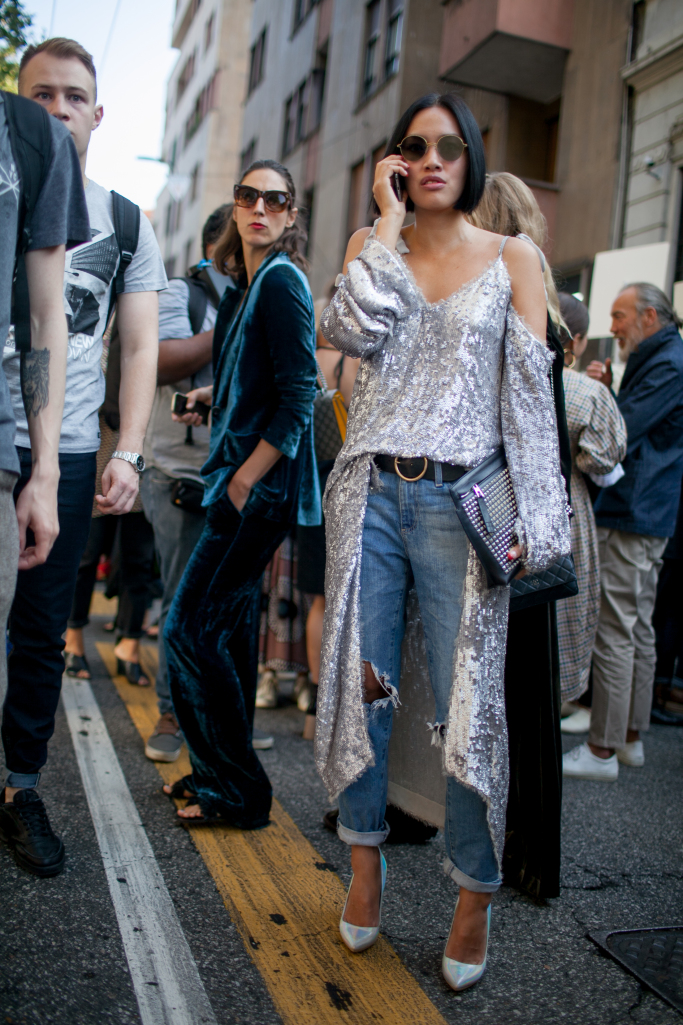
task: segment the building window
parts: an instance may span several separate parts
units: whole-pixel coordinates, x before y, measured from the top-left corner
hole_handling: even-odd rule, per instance
[[[185,248],[185,255],[184,266],[186,271],[190,268],[191,264],[191,260],[193,244],[193,240],[191,239],[186,242]]]
[[[198,129],[204,120],[209,111],[213,108],[215,96],[217,77],[217,72],[212,77],[200,92],[197,97],[191,113],[185,124],[185,145],[187,145]]]
[[[368,5],[366,17],[367,21],[363,86],[363,95],[368,96],[376,87],[378,83],[377,60],[380,36],[380,24],[381,0],[374,0]]]
[[[196,201],[198,194],[198,190],[200,170],[200,163],[196,164],[191,173],[191,178],[189,194],[189,201],[190,205]]]
[[[387,0],[387,19],[384,78],[387,79],[398,71],[401,46],[403,15],[403,0]]]
[[[404,7],[405,0],[372,0],[366,6],[366,26],[364,59],[363,64],[362,99],[367,98],[381,85],[396,73],[399,67],[402,38]]]
[[[265,59],[267,28],[264,28],[251,49],[250,56],[250,67],[248,85],[248,95],[253,92],[263,79],[265,70]]]
[[[679,174],[681,193],[681,197],[680,201],[681,207],[679,218],[678,235],[674,274],[674,283],[683,281],[683,172]]]
[[[357,230],[364,225],[365,221],[362,211],[362,203],[364,179],[365,160],[363,159],[352,167],[350,173],[349,201],[348,205],[347,222],[347,236],[349,237]]]
[[[285,113],[283,139],[283,155],[290,153],[296,146],[319,128],[322,119],[327,58],[326,51],[318,54],[316,66],[285,103]]]
[[[304,21],[313,8],[317,5],[318,0],[295,0],[294,7],[294,15],[293,32],[295,32]]]
[[[242,175],[253,162],[255,158],[256,146],[257,142],[255,138],[249,142],[246,148],[242,152],[240,158],[240,172]]]
[[[208,51],[213,41],[216,18],[215,12],[212,13],[206,22],[204,32],[204,52]]]
[[[186,61],[182,69],[178,78],[176,93],[176,104],[179,102],[194,74],[197,54],[195,49],[190,55]]]
[[[172,236],[176,231],[180,224],[182,209],[182,201],[171,200],[166,210],[165,227],[166,238]]]
[[[302,218],[307,235],[306,244],[304,254],[307,258],[310,256],[312,241],[313,213],[314,207],[315,192],[314,188],[309,188],[304,192],[301,213]]]

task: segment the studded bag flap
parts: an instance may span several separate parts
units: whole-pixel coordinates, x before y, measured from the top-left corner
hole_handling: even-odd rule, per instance
[[[456,481],[450,490],[460,522],[485,570],[489,586],[507,586],[522,567],[521,557],[511,562],[506,555],[509,549],[519,541],[514,531],[518,510],[503,447]]]

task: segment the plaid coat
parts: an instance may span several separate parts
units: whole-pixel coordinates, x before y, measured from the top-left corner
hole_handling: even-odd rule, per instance
[[[572,548],[580,591],[576,596],[557,603],[562,700],[573,701],[587,690],[594,641],[597,627],[600,603],[600,575],[596,525],[592,505],[583,473],[608,474],[626,455],[626,426],[613,395],[607,387],[583,374],[565,369],[563,377],[565,393],[566,414],[572,454],[571,490],[574,513],[571,523]]]

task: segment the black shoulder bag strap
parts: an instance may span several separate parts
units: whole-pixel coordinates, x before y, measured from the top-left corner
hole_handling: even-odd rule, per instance
[[[15,349],[20,352],[29,352],[31,347],[29,294],[24,255],[31,243],[31,218],[52,160],[52,136],[48,112],[34,101],[2,91],[10,141],[20,180],[15,270],[12,300],[12,320],[15,332]]]

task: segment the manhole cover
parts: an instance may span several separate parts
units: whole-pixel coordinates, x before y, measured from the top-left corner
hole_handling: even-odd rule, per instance
[[[605,931],[589,933],[589,938],[644,984],[683,1014],[683,926],[634,930]]]

